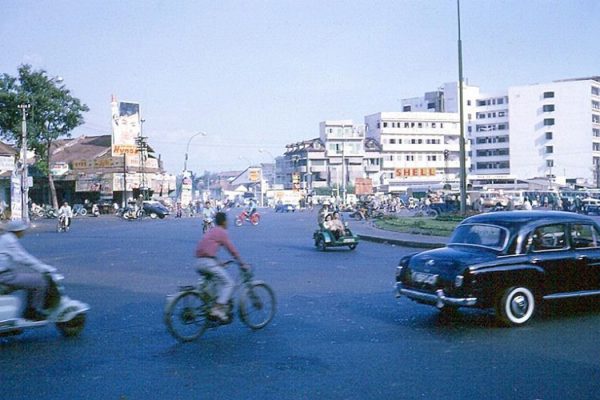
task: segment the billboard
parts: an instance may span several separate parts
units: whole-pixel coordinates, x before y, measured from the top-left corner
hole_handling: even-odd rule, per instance
[[[369,178],[356,178],[355,181],[355,194],[358,195],[364,195],[371,194],[373,193],[372,180]]]
[[[111,103],[112,113],[112,156],[121,156],[124,154],[137,154],[137,147],[135,141],[137,137],[141,135],[141,124],[140,107],[139,103],[125,102],[117,102],[114,96]]]

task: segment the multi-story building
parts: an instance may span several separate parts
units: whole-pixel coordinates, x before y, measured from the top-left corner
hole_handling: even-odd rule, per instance
[[[294,188],[310,190],[321,187],[327,187],[339,190],[340,195],[351,186],[354,186],[358,178],[371,178],[374,184],[378,184],[381,165],[381,148],[377,142],[370,138],[365,138],[364,126],[355,124],[350,120],[340,120],[336,121],[324,121],[320,123],[320,137],[287,145],[284,157],[278,161],[276,168],[276,175],[281,178],[281,182],[286,189]]]
[[[387,191],[405,191],[408,187],[438,184],[442,182],[457,182],[460,170],[459,151],[459,118],[457,113],[425,112],[379,112],[365,117],[366,135],[380,144],[382,161],[380,183],[386,186]]]
[[[508,94],[510,109],[509,121],[511,133],[510,142],[510,165],[511,173],[523,177],[550,177],[558,180],[582,178],[590,183],[595,182],[595,171],[600,162],[600,77],[585,78],[564,80],[547,83],[514,87],[509,87]]]
[[[547,83],[509,87],[507,91],[491,94],[482,94],[476,86],[463,85],[466,134],[471,146],[469,175],[473,178],[498,177],[506,176],[509,180],[518,177],[522,179],[541,177],[563,182],[569,179],[593,183],[598,181],[600,158],[600,76],[563,80]],[[403,100],[403,111],[459,112],[457,88],[458,83],[447,83],[437,90],[420,97]]]

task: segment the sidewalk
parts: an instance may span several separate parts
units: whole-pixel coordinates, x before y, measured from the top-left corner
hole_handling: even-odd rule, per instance
[[[397,232],[385,230],[375,227],[370,221],[353,221],[349,226],[353,232],[358,235],[361,240],[393,244],[400,246],[430,249],[435,248],[444,247],[448,241],[448,237],[432,236]]]

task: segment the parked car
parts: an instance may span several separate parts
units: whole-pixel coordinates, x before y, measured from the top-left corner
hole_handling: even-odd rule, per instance
[[[505,325],[520,326],[531,320],[540,302],[600,295],[600,227],[590,217],[566,212],[554,211],[513,211],[482,214],[466,219],[456,227],[446,247],[422,252],[402,258],[396,271],[396,285],[397,295],[444,310],[453,310],[460,307],[494,308],[498,319]]]
[[[595,214],[600,215],[600,199],[590,198],[586,198],[582,200],[582,208],[584,213],[589,215],[590,214]]]
[[[170,214],[169,209],[157,201],[144,201],[143,204],[144,213],[149,216],[153,219],[158,218],[162,219],[166,216]]]
[[[287,203],[285,204],[277,204],[275,208],[275,212],[295,212],[296,208],[291,204]]]

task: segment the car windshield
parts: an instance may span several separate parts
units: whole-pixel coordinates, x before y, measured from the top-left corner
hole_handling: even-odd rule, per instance
[[[449,241],[449,245],[469,245],[485,247],[495,250],[502,250],[506,244],[508,237],[508,232],[506,228],[500,226],[484,224],[462,224],[455,229]]]

